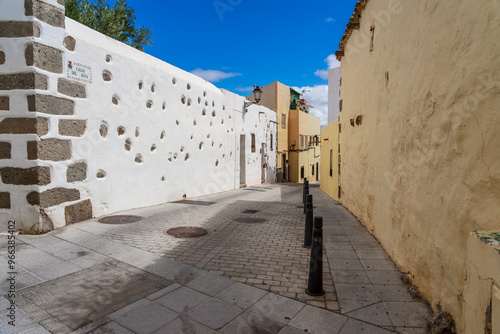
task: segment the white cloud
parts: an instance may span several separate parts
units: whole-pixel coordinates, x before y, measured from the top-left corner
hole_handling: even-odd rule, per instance
[[[235,88],[236,91],[243,92],[251,92],[255,89],[254,88],[253,86],[249,86],[247,87],[239,87]]]
[[[322,79],[327,80],[328,80],[328,70],[316,70],[314,73],[314,74]]]
[[[302,93],[302,98],[306,99],[308,104],[313,105],[311,106],[315,107],[310,109],[310,113],[320,118],[320,123],[322,127],[328,125],[328,85],[316,85],[313,87],[308,86],[300,87],[291,87],[294,89]]]
[[[342,64],[335,58],[337,57],[333,54],[330,54],[324,61],[327,63],[328,67],[328,69],[332,69],[340,66]],[[314,74],[324,80],[328,80],[328,70],[316,70]]]
[[[200,68],[198,68],[190,72],[208,81],[213,82],[218,82],[225,79],[241,75],[240,73],[232,73],[230,72],[228,73],[217,70],[204,70]]]
[[[328,67],[328,69],[332,69],[340,66],[342,64],[335,58],[337,57],[333,54],[330,54],[324,61],[327,63]]]
[[[331,17],[327,17],[329,18],[325,19],[325,22],[336,22],[336,20]]]

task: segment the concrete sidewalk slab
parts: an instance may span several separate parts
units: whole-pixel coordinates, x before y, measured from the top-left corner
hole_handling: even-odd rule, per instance
[[[302,187],[293,183],[251,188],[259,191],[238,190],[194,199],[215,203],[208,206],[173,203],[125,212],[143,217],[139,222],[123,225],[107,225],[98,223],[95,219],[69,226],[42,236],[18,236],[18,318],[20,326],[13,332],[98,333],[231,333],[256,331],[266,333],[360,333],[424,333],[429,310],[425,302],[411,297],[399,279],[399,272],[381,246],[349,212],[312,184],[310,190],[314,198],[315,211],[324,215],[324,296],[316,297],[306,295],[310,250],[303,247],[304,217],[301,205]],[[167,229],[183,225],[204,227],[209,231],[205,237],[188,239],[170,237],[164,233]],[[263,223],[238,223],[235,218],[263,218]],[[6,261],[6,243],[0,243],[0,256]],[[5,298],[0,298],[0,306],[9,304]],[[0,324],[10,333],[4,318]]]

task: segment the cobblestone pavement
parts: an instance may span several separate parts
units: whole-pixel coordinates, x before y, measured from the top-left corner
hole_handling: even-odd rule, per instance
[[[242,189],[198,198],[119,213],[141,216],[142,220],[127,225],[101,224],[95,219],[68,226],[41,236],[18,235],[16,239],[15,282],[9,281],[9,270],[0,272],[0,333],[239,333],[269,333],[294,334],[306,332],[320,334],[380,333],[423,334],[430,311],[426,303],[408,293],[408,286],[400,281],[400,273],[375,238],[344,208],[321,191],[317,185],[311,185],[316,214],[324,217],[324,297],[311,297],[304,293],[307,284],[310,250],[302,247],[304,231],[304,215],[301,206],[302,186],[294,184],[275,184]],[[180,226],[198,226],[208,230],[208,234],[198,238],[176,238],[165,233],[168,229]],[[15,327],[8,324],[11,305],[7,293],[15,286]],[[0,239],[0,257],[7,268],[7,238]],[[244,223],[239,218],[259,218],[262,222]]]
[[[324,296],[314,297],[306,294],[310,255],[310,249],[302,247],[304,235],[304,216],[302,206],[302,190],[295,186],[268,186],[243,190],[228,203],[227,200],[219,205],[215,204],[209,206],[176,204],[180,206],[178,210],[170,212],[167,217],[162,213],[148,217],[133,226],[123,225],[103,234],[104,237],[142,249],[161,254],[173,259],[232,279],[244,283],[316,306],[335,311],[340,311],[328,262],[324,262]],[[209,231],[208,235],[198,238],[186,238],[180,240],[164,233],[167,229],[179,226],[193,226],[202,227]],[[239,218],[261,218],[266,221],[262,223],[241,223],[234,220]],[[263,196],[280,201],[256,201]],[[257,212],[246,214],[248,210]],[[243,200],[248,197],[255,200]]]

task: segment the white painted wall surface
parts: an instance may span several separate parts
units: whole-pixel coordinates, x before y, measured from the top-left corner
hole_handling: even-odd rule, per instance
[[[340,67],[336,67],[328,70],[328,124],[338,119],[340,111],[339,108],[339,103],[340,97],[339,99],[340,85]]]
[[[239,173],[237,173],[239,133],[258,133],[256,146],[266,137],[269,121],[276,120],[275,113],[264,107],[252,106],[243,119],[234,114],[243,107],[244,98],[219,89],[203,79],[100,34],[67,18],[66,23],[66,32],[77,40],[75,52],[66,51],[66,59],[92,67],[92,83],[87,85],[87,99],[77,100],[75,118],[88,119],[86,134],[74,148],[73,163],[85,159],[88,164],[88,179],[76,185],[92,199],[94,215],[98,216],[134,207],[147,206],[183,198],[230,190],[239,187]],[[246,171],[249,185],[260,184],[261,166],[256,154],[250,153],[251,145],[247,145],[248,157]],[[111,72],[112,80],[107,82],[103,80],[102,71]],[[101,127],[107,129],[107,136],[100,135]],[[274,181],[274,174],[269,172],[267,181]],[[271,171],[276,164],[275,159],[269,163]],[[132,145],[129,151],[125,147],[128,139]],[[112,101],[114,96],[119,101],[116,106]],[[118,133],[118,128],[126,130],[122,135]],[[106,177],[98,178],[98,173],[104,173]]]
[[[219,89],[205,80],[94,31],[66,17],[66,28],[56,28],[29,16],[28,18],[40,24],[41,38],[32,37],[1,39],[0,47],[8,56],[1,69],[2,73],[37,71],[49,77],[49,91],[9,91],[11,110],[2,112],[2,117],[49,117],[49,132],[40,138],[36,135],[0,135],[0,140],[12,142],[12,160],[0,160],[0,166],[27,168],[37,166],[51,167],[51,184],[44,186],[24,186],[2,185],[2,191],[10,191],[11,209],[0,209],[2,222],[14,219],[26,230],[40,219],[38,207],[26,204],[26,195],[32,191],[42,192],[57,187],[80,190],[80,199],[46,208],[45,212],[57,228],[66,224],[65,207],[91,198],[93,213],[96,217],[127,209],[154,205],[175,200],[235,189],[240,186],[239,163],[239,138],[242,133],[247,135],[246,185],[261,184],[262,164],[260,149],[264,141],[269,148],[271,132],[276,142],[276,112],[253,104],[243,116],[244,97]],[[57,92],[57,83],[61,75],[26,66],[24,54],[25,44],[35,41],[64,51],[63,68],[64,72],[69,61],[89,66],[92,74],[92,83],[85,83],[87,98],[75,98],[75,114],[67,116],[28,112],[26,95],[37,93],[69,98]],[[26,141],[53,138],[71,140],[72,152],[71,160],[62,161],[26,160]],[[63,119],[87,120],[87,130],[81,138],[59,135],[58,122]],[[25,20],[23,1],[0,1],[0,20]],[[88,164],[86,180],[68,183],[66,179],[67,166],[83,161]],[[275,182],[276,146],[274,142],[274,151],[267,152],[266,182]],[[75,51],[68,51],[63,45],[63,38],[69,35],[77,41]],[[251,152],[251,133],[256,133],[256,153]],[[111,80],[106,82],[102,76],[105,71],[110,74]],[[6,224],[2,224],[0,230],[6,230]],[[49,2],[60,8],[55,0]],[[130,150],[125,147],[130,141]]]

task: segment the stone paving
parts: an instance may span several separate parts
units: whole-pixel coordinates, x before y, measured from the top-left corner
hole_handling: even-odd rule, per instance
[[[280,184],[249,188],[197,198],[191,200],[216,203],[209,205],[171,203],[121,213],[143,216],[143,220],[132,224],[112,225],[98,223],[96,219],[69,226],[42,236],[17,236],[16,253],[16,327],[8,326],[6,293],[9,289],[7,270],[0,272],[0,294],[0,333],[279,333],[283,334],[310,333],[424,333],[430,310],[424,301],[412,298],[399,278],[400,273],[380,245],[350,213],[315,186],[311,186],[316,214],[324,217],[324,285],[327,295],[317,298],[306,295],[309,250],[302,247],[304,214],[301,208],[302,186],[292,184]],[[208,230],[208,235],[197,238],[176,238],[164,233],[167,229],[179,226],[200,226]],[[266,219],[261,223],[237,223],[235,218],[253,217]],[[7,268],[6,238],[0,241],[0,254]],[[253,214],[244,210],[259,210]]]

